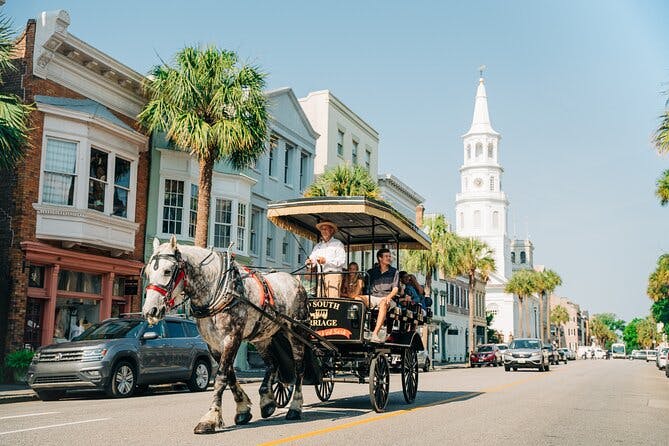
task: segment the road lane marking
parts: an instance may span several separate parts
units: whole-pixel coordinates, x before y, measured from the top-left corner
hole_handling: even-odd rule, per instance
[[[65,423],[36,427],[16,430],[10,431],[0,432],[0,436],[5,435],[16,433],[31,431],[59,427],[74,425],[94,422],[103,421],[111,419],[112,418],[101,418],[97,419],[85,420],[80,421]]]
[[[549,376],[548,374],[542,374],[498,386],[477,391],[473,391],[457,396],[419,406],[409,409],[403,409],[364,419],[325,428],[267,442],[262,443],[258,446],[272,446],[304,439],[365,424],[383,420],[397,416],[447,403],[466,399],[481,394],[490,393],[494,393],[528,382]]]
[[[36,416],[48,415],[53,414],[58,414],[62,412],[45,412],[43,413],[35,413],[19,415],[12,416],[0,417],[0,420],[11,419],[27,417]]]

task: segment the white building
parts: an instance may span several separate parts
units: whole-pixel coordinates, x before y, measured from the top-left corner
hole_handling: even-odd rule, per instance
[[[309,93],[306,97],[299,100],[300,104],[314,129],[320,136],[316,143],[316,154],[314,162],[314,174],[317,176],[330,169],[340,164],[345,163],[364,166],[375,179],[378,171],[378,154],[379,136],[378,132],[329,91],[323,90]]]
[[[502,186],[503,169],[500,163],[499,143],[502,136],[492,128],[489,116],[486,90],[482,76],[477,89],[473,119],[470,129],[463,136],[463,164],[460,169],[461,179],[461,192],[456,195],[456,234],[466,237],[475,237],[485,242],[493,249],[497,272],[492,273],[486,288],[486,311],[495,315],[491,326],[506,338],[523,336],[518,331],[520,314],[517,296],[503,292],[512,272],[511,251],[511,241],[508,235],[508,210],[509,202]],[[524,302],[525,319],[528,329],[526,335],[533,336],[538,335],[538,301],[532,297]],[[526,266],[531,269],[531,262]]]

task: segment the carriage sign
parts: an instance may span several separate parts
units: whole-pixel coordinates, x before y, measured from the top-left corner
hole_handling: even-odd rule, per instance
[[[318,334],[329,339],[350,340],[360,340],[360,318],[362,313],[362,303],[347,299],[310,299],[309,303],[310,319],[310,327]],[[356,314],[360,316],[355,319],[349,319],[351,313],[349,310],[353,307],[358,307]]]

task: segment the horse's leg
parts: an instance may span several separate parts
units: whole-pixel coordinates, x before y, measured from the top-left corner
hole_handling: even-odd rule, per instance
[[[214,395],[212,403],[208,412],[200,420],[194,431],[195,434],[207,434],[214,433],[217,428],[222,428],[224,424],[222,420],[221,409],[222,394],[227,384],[225,379],[222,355],[218,352],[212,351],[212,356],[217,360],[219,367],[214,379]]]
[[[303,405],[302,382],[305,370],[304,363],[305,346],[298,340],[292,337],[291,338],[291,348],[294,360],[295,360],[295,368],[296,376],[293,397],[288,411],[286,415],[286,420],[297,420],[301,419]]]
[[[274,359],[269,352],[269,342],[266,344],[256,344],[256,348],[264,362],[266,366],[265,374],[261,385],[259,389],[261,415],[264,419],[270,416],[276,411],[276,403],[272,389],[272,385],[276,379],[276,366],[274,363]]]

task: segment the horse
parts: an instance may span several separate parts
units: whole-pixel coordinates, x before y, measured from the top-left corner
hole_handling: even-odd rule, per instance
[[[144,268],[144,274],[148,282],[142,313],[151,326],[158,323],[170,309],[189,303],[200,333],[209,346],[212,355],[219,365],[214,382],[214,397],[208,411],[199,421],[194,430],[195,435],[213,433],[224,426],[221,410],[222,395],[227,385],[231,388],[236,404],[235,424],[242,425],[251,421],[251,401],[236,379],[233,363],[242,341],[248,341],[256,347],[267,367],[259,392],[261,416],[267,418],[273,414],[277,405],[271,388],[274,381],[279,380],[287,386],[294,381],[294,389],[290,407],[286,415],[286,420],[300,420],[303,405],[302,382],[304,374],[305,344],[298,339],[299,323],[304,323],[308,318],[307,293],[297,278],[285,272],[276,272],[262,275],[246,269],[235,261],[230,254],[198,247],[179,245],[173,235],[169,242],[161,244],[158,239],[153,239],[153,252]]]

